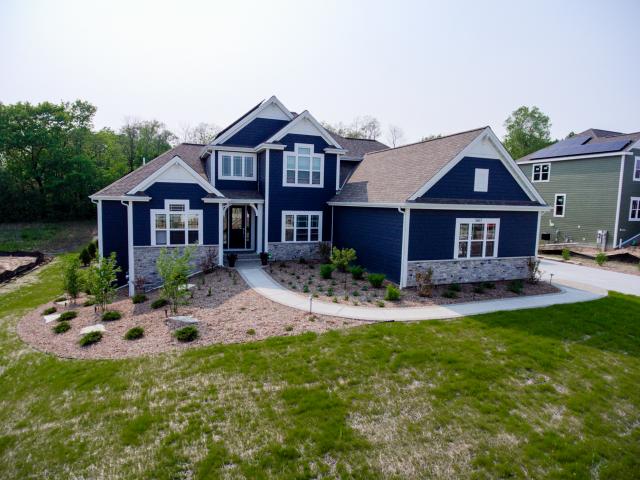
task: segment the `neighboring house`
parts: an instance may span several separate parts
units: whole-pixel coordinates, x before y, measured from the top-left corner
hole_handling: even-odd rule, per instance
[[[543,243],[572,243],[603,248],[625,246],[639,240],[640,230],[640,132],[626,134],[598,129],[590,129],[519,159],[520,167],[547,203],[553,207],[551,212],[543,216],[540,232]]]
[[[358,262],[372,271],[380,271],[403,286],[411,284],[416,269],[432,266],[436,283],[525,278],[528,258],[535,255],[539,213],[547,207],[488,127],[390,150],[377,141],[344,138],[330,134],[308,111],[296,115],[285,107],[275,96],[257,105],[218,134],[209,145],[181,144],[91,196],[97,205],[100,255],[115,253],[123,271],[119,278],[120,285],[128,282],[131,293],[137,280],[144,280],[148,287],[160,284],[155,264],[162,247],[196,246],[196,264],[207,257],[222,265],[227,252],[268,252],[274,260],[318,258],[320,241],[357,248]]]

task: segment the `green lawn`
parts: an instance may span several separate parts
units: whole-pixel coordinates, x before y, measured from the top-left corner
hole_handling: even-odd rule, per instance
[[[595,302],[536,310],[492,314],[446,322],[434,321],[411,324],[379,324],[320,335],[309,334],[235,346],[218,346],[127,361],[67,361],[29,350],[13,331],[19,314],[57,295],[60,267],[57,261],[41,271],[39,281],[0,298],[0,478],[313,478],[317,476],[351,478],[637,478],[640,467],[640,299],[616,294]]]
[[[59,253],[76,250],[90,241],[93,237],[97,228],[95,220],[89,221],[74,221],[50,223],[40,222],[0,224],[0,251],[15,251],[20,250],[33,251],[37,250],[46,253]]]

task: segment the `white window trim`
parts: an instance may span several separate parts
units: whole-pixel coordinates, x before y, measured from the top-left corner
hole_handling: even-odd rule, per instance
[[[634,158],[633,179],[634,182],[640,182],[640,156],[635,156]]]
[[[565,217],[566,212],[567,200],[567,195],[564,193],[558,193],[554,195],[553,214],[554,217],[561,218]],[[564,197],[563,207],[562,211],[562,215],[557,215],[556,211],[557,203],[557,199],[560,197]]]
[[[489,169],[483,168],[476,168],[474,174],[474,192],[481,192],[485,193],[488,192],[489,178]]]
[[[324,163],[325,161],[324,154],[315,153],[313,144],[309,144],[295,143],[293,152],[289,151],[283,151],[282,164],[282,187],[324,188]],[[320,184],[303,184],[297,183],[298,170],[297,165],[298,161],[297,159],[299,154],[298,152],[299,148],[310,148],[310,156],[311,168],[313,163],[313,157],[320,157]],[[291,155],[293,153],[296,158],[296,183],[287,183],[287,155]],[[312,180],[312,174],[313,170],[310,170],[310,183]]]
[[[491,258],[498,258],[499,243],[500,223],[500,218],[457,218],[456,220],[453,259],[468,260],[475,260]],[[485,234],[483,240],[483,244],[482,251],[485,252],[486,242],[487,242],[486,235],[486,225],[492,223],[496,224],[496,229],[494,243],[494,254],[490,256],[470,257],[471,250],[469,246],[467,250],[467,257],[458,257],[458,249],[460,240],[459,237],[460,224],[464,223],[473,224],[477,224],[481,223],[485,225]],[[471,238],[471,226],[469,232],[469,238]],[[467,243],[471,243],[469,239]]]
[[[219,151],[217,161],[217,171],[218,173],[217,178],[220,180],[251,181],[257,181],[257,158],[255,153],[238,152],[228,151]],[[223,175],[222,164],[222,156],[228,156],[232,157],[231,172],[233,175],[233,156],[242,156],[242,170],[243,176]],[[253,165],[253,175],[249,177],[244,176],[245,170],[245,157],[251,157]]]
[[[150,232],[151,246],[169,247],[195,245],[203,245],[203,210],[193,210],[189,208],[189,200],[165,200],[164,205],[164,209],[150,209]],[[181,204],[185,206],[185,211],[179,213],[183,213],[186,215],[198,215],[198,243],[194,244],[188,243],[188,224],[185,223],[185,244],[170,244],[170,236],[169,219],[167,216],[167,227],[165,230],[167,233],[167,244],[157,244],[156,241],[155,214],[163,214],[168,215],[171,213],[169,209],[169,204]]]
[[[323,215],[323,211],[282,211],[281,218],[281,242],[286,243],[318,243],[323,241],[322,239]],[[295,215],[319,215],[318,228],[318,240],[298,241],[296,240],[295,229],[296,222]],[[285,229],[285,217],[288,215],[294,215],[294,240],[288,241],[286,240]],[[310,239],[310,234],[311,224],[309,220],[308,225],[309,234],[308,236]]]
[[[532,165],[531,178],[532,183],[545,183],[550,181],[551,173],[551,163],[537,163]],[[545,180],[542,179],[542,167],[544,166],[548,166],[548,178]],[[540,168],[540,178],[541,179],[537,180],[534,179],[535,169],[538,165]]]
[[[640,197],[630,197],[629,210],[629,219],[627,220],[634,222],[640,221],[640,213],[639,211],[638,218],[633,218],[632,215],[632,211],[633,202],[636,201],[640,203]]]

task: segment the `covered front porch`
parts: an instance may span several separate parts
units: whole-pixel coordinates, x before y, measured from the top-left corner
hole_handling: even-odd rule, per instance
[[[221,267],[224,263],[225,254],[232,253],[260,253],[264,251],[263,233],[264,213],[264,199],[254,199],[230,198],[228,202],[219,203],[219,236],[221,247],[218,253],[218,263]]]

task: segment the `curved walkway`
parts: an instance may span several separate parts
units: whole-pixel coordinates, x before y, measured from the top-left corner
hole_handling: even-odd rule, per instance
[[[238,267],[239,273],[249,286],[261,295],[275,302],[297,309],[318,314],[370,321],[410,321],[436,319],[445,319],[499,311],[532,308],[594,300],[608,295],[606,290],[592,288],[584,289],[555,284],[561,289],[560,293],[466,303],[442,306],[406,307],[402,308],[394,307],[389,308],[350,306],[319,301],[303,295],[292,292],[282,286],[274,280],[260,267],[247,267]]]

